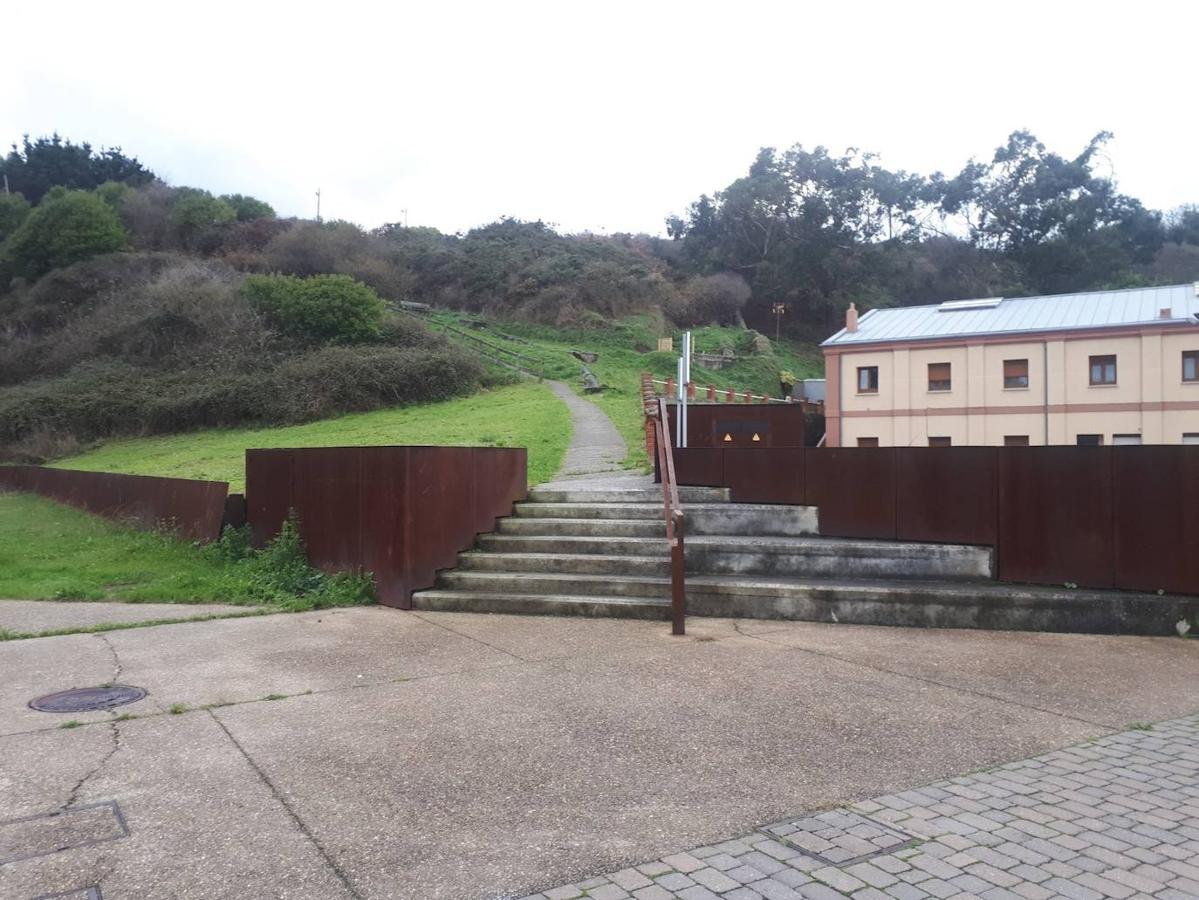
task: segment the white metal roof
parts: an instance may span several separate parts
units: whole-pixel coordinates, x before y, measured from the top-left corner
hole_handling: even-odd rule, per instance
[[[824,342],[822,346],[898,341],[913,341],[1012,333],[1105,328],[1162,322],[1160,309],[1170,308],[1172,321],[1180,325],[1199,325],[1199,284],[1179,285],[1003,299],[983,298],[977,301],[955,301],[937,305],[873,309],[862,315],[856,332],[839,331]]]

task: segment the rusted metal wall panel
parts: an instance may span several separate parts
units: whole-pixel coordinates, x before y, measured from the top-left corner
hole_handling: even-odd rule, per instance
[[[674,455],[676,477],[678,485],[725,487],[723,463],[724,450],[716,448],[675,448]],[[658,464],[655,458],[655,473],[658,469]],[[656,481],[661,482],[660,472]]]
[[[723,453],[724,484],[729,487],[732,502],[756,503],[803,504],[805,499],[805,452],[803,447],[754,449],[746,448],[724,448]]]
[[[822,448],[805,450],[805,503],[819,507],[820,532],[832,536],[886,539],[895,539],[897,534],[896,515],[896,458],[894,448]]]
[[[513,503],[526,496],[527,456],[523,448],[407,447],[355,447],[247,451],[247,511],[255,540],[261,544],[277,533],[289,510],[295,509],[312,564],[329,571],[368,570],[374,574],[381,602],[408,609],[413,591],[433,586],[436,570],[452,566],[458,553],[472,546],[477,534],[491,530],[497,518],[511,513]]]
[[[1111,447],[1113,461],[1114,581],[1117,588],[1199,594],[1199,448],[1182,446]]]
[[[998,497],[997,471],[999,448],[983,447],[961,447],[957,448],[896,448],[896,535],[901,540],[988,545],[994,545],[997,539]]]
[[[1064,584],[1072,582],[1081,586],[1103,588],[1114,586],[1113,484],[1112,479],[1113,447],[1003,447],[999,464],[998,572],[1003,581]]]
[[[735,447],[803,447],[805,443],[805,410],[803,404],[705,404],[688,405],[688,448]],[[667,408],[672,437],[677,407],[672,405]],[[755,432],[759,437],[758,441],[751,440]],[[726,433],[733,440],[723,441]]]
[[[229,484],[219,482],[71,470],[33,466],[0,466],[0,486],[41,495],[103,517],[124,522],[146,530],[169,528],[189,540],[209,541],[219,536]]]

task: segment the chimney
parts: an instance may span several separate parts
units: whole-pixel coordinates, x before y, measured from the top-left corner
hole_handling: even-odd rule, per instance
[[[855,304],[851,302],[846,314],[846,323],[845,330],[850,333],[858,332],[858,313]]]
[[[1161,308],[1159,311],[1159,318],[1165,320],[1172,319],[1172,308]]]

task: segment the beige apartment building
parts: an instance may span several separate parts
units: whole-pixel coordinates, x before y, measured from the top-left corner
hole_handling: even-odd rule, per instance
[[[871,310],[860,317],[851,305],[845,328],[823,343],[827,379],[826,446],[908,446],[1095,444],[1199,444],[1199,284],[1174,286],[1020,298],[992,298],[947,302],[940,305]]]

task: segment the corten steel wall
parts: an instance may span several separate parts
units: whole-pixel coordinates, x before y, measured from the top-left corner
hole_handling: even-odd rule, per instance
[[[999,578],[1004,581],[1199,594],[1199,448],[1187,446],[1089,447],[1040,447],[688,449],[675,450],[679,483],[730,487],[733,501],[817,505],[821,533],[830,536],[988,545],[995,546]]]
[[[768,404],[722,404],[695,403],[688,405],[688,448],[737,447],[805,447],[805,404],[796,402],[789,404],[774,403]],[[676,407],[670,404],[667,411],[673,436]],[[728,432],[734,440],[726,443],[722,439],[725,432],[720,426],[728,426]],[[760,441],[752,442],[752,434],[759,433]]]
[[[374,574],[380,599],[384,604],[410,609],[412,592],[433,586],[436,571],[454,565],[458,553],[472,546],[478,534],[492,530],[497,518],[511,514],[513,503],[525,498],[527,489],[527,456],[524,448],[404,447],[353,447],[246,451],[247,518],[258,546],[277,534],[290,509],[295,509],[311,563],[329,571],[369,570]]]
[[[29,466],[2,466],[0,470],[0,487],[38,494],[110,519],[124,521],[148,530],[160,527],[172,528],[185,538],[204,541],[218,538],[225,509],[228,483],[219,482],[71,470]]]

